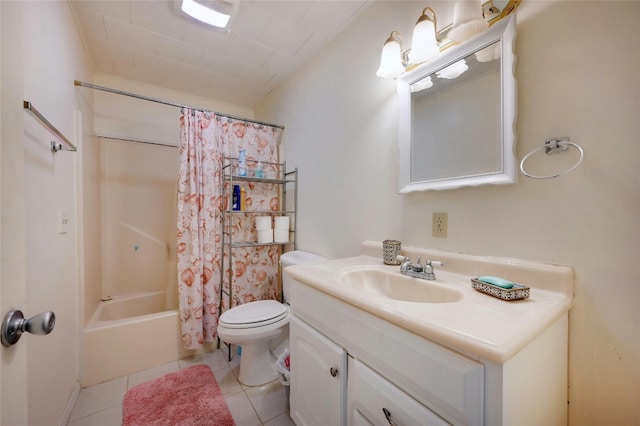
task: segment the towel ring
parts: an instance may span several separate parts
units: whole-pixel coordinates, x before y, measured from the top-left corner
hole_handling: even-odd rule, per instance
[[[568,137],[560,139],[550,139],[545,142],[545,144],[536,148],[524,156],[520,164],[520,170],[527,177],[535,179],[547,179],[556,178],[568,174],[577,168],[582,162],[584,158],[584,151],[579,145],[571,142]],[[524,164],[532,155],[544,149],[546,154],[550,155],[555,153],[567,151],[571,146],[578,150],[580,154],[578,161],[573,166],[562,172],[556,174],[543,176],[537,175],[533,175],[525,171]]]

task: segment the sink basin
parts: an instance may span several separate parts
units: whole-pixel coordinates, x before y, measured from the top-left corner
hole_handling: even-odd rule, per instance
[[[400,301],[423,303],[450,303],[462,300],[463,295],[460,291],[432,281],[409,277],[393,271],[369,268],[344,271],[341,275],[343,284],[357,291],[365,292],[374,296],[388,298]]]

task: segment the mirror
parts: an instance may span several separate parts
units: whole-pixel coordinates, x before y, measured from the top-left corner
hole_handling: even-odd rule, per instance
[[[514,72],[515,57],[513,52],[516,28],[515,15],[509,15],[478,36],[442,52],[435,60],[422,64],[398,78],[398,89],[400,108],[399,133],[400,162],[399,193],[426,190],[439,190],[487,184],[504,184],[515,183],[517,179],[515,148],[516,86]]]

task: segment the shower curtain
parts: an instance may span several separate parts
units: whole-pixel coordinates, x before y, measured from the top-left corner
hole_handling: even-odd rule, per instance
[[[279,246],[269,246],[234,248],[230,259],[221,245],[222,235],[222,215],[230,201],[228,183],[223,182],[224,156],[237,158],[240,148],[246,151],[250,171],[258,161],[277,163],[277,144],[281,132],[279,128],[233,119],[219,115],[185,108],[181,115],[180,167],[178,181],[177,228],[178,282],[179,306],[184,348],[197,350],[206,342],[215,340],[220,305],[225,310],[230,307],[227,297],[220,299],[220,289],[222,285],[233,294],[232,306],[256,300],[278,299],[277,279]],[[229,231],[233,234],[234,241],[256,241],[255,212],[279,210],[279,188],[273,184],[245,182],[247,213],[231,215]],[[275,176],[276,168],[273,164],[264,168],[268,176]],[[232,265],[234,273],[231,282],[227,279]],[[221,269],[224,273],[221,282]]]

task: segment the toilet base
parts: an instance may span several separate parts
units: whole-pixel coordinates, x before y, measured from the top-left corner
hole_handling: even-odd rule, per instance
[[[240,369],[238,381],[247,386],[259,386],[270,382],[278,378],[279,374],[273,369],[271,356],[269,346],[269,341],[251,343],[242,345],[242,353],[240,363]]]

